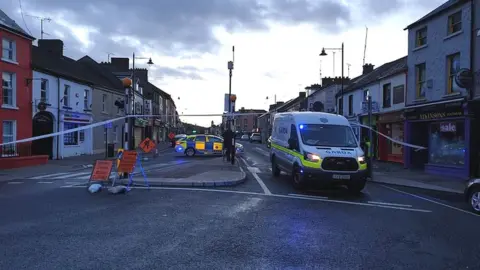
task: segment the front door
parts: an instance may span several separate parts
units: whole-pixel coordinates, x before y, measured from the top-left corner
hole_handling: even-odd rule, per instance
[[[53,117],[51,113],[47,112],[39,112],[34,116],[32,123],[33,133],[33,137],[45,135],[53,133],[54,128],[53,123]],[[40,139],[32,142],[32,155],[48,155],[51,160],[53,157],[53,136],[48,138]]]

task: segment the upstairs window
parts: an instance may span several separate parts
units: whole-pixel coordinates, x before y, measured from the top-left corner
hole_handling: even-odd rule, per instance
[[[3,39],[2,42],[2,59],[6,60],[15,61],[16,61],[16,46],[15,41],[14,41],[7,39]]]
[[[391,107],[391,84],[389,83],[383,85],[383,108],[387,108]]]
[[[70,86],[68,85],[64,85],[63,102],[63,106],[68,107],[69,107],[70,102],[69,98],[70,96]]]
[[[459,11],[453,14],[448,17],[448,29],[447,34],[450,35],[461,31],[462,29],[462,11]]]
[[[451,94],[452,93],[457,92],[461,89],[460,88],[456,83],[455,81],[455,77],[457,73],[460,69],[460,53],[456,53],[451,55],[447,56],[447,94]]]
[[[423,46],[427,44],[427,27],[424,27],[416,31],[416,40],[415,47],[419,47]]]
[[[422,63],[415,66],[415,71],[416,91],[416,98],[425,98],[425,88],[426,78],[426,63]]]
[[[348,100],[348,114],[349,116],[353,115],[353,95],[349,95]]]
[[[40,96],[40,101],[48,103],[48,80],[42,79],[41,79]]]

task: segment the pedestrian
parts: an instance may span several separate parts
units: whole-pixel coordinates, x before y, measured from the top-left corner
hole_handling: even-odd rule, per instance
[[[365,137],[361,146],[365,154],[365,156],[367,164],[367,176],[368,178],[372,178],[372,172],[373,168],[372,167],[371,150],[371,143],[368,137]]]
[[[231,150],[233,137],[233,133],[229,126],[229,128],[222,134],[223,140],[223,150],[224,148],[226,152],[225,154],[227,158],[227,161],[230,162],[231,158]]]

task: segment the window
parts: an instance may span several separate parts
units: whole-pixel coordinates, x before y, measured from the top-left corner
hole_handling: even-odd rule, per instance
[[[83,129],[82,131],[78,131],[67,133],[64,134],[64,145],[68,146],[72,146],[77,145],[85,141],[85,134]],[[64,131],[65,131],[83,126],[82,124],[79,124],[67,122],[65,123],[64,124]]]
[[[343,97],[340,97],[338,100],[338,114],[343,115]]]
[[[460,69],[460,53],[455,53],[455,54],[447,56],[447,77],[448,75],[447,82],[447,94],[457,92],[461,89],[460,88],[456,83],[455,81],[455,77],[457,73]]]
[[[453,166],[464,166],[465,162],[465,146],[464,135],[465,133],[464,122],[441,122],[431,124],[430,128],[429,151],[429,163]]]
[[[369,94],[369,90],[367,89],[368,90],[364,90],[363,93],[363,101],[367,101]]]
[[[353,115],[353,95],[349,95],[348,100],[348,113],[349,115]]]
[[[462,11],[459,11],[453,14],[448,17],[448,29],[447,34],[450,35],[461,31],[462,29]]]
[[[427,64],[423,63],[415,66],[416,89],[416,97],[419,98],[424,98],[425,96],[425,91],[426,71],[426,65]]]
[[[355,136],[350,126],[335,125],[321,124],[310,124],[308,125],[303,125],[300,129],[300,133],[304,144],[312,146],[339,147],[357,147],[357,141]]]
[[[90,91],[87,89],[85,89],[84,92],[84,110],[88,110],[90,108],[89,103],[90,105]]]
[[[103,94],[102,97],[102,112],[107,112],[107,94]]]
[[[393,89],[393,104],[397,104],[405,102],[404,101],[404,85],[398,85],[400,86],[395,86]]]
[[[383,108],[387,108],[391,107],[391,84],[389,83],[383,85]]]
[[[12,106],[16,106],[16,99],[15,74],[6,72],[3,72],[2,75],[3,100],[3,105]]]
[[[2,42],[2,59],[6,60],[15,61],[16,61],[16,46],[15,41],[10,40],[6,39],[3,39]]]
[[[3,143],[7,143],[12,142],[16,140],[16,121],[11,120],[7,120],[2,122],[2,137]],[[11,145],[2,146],[1,153],[2,151],[2,156],[7,156],[16,155],[16,145],[14,144],[9,144]]]
[[[70,98],[70,86],[68,85],[64,85],[63,102],[63,106],[65,107],[69,107],[70,103],[69,96]]]
[[[195,141],[201,142],[205,142],[206,141],[206,137],[204,136],[196,136]]]
[[[222,139],[218,137],[213,136],[209,136],[209,142],[223,142],[223,139]]]
[[[40,96],[40,101],[48,103],[48,80],[44,79],[41,79]]]
[[[248,126],[248,120],[246,119],[244,119],[243,123],[244,121],[244,128],[245,130]]]
[[[416,31],[416,40],[415,47],[419,47],[423,46],[427,44],[427,26]]]
[[[118,127],[116,124],[113,128],[113,133],[112,131],[113,135],[112,133],[113,137],[113,141],[116,142],[117,142],[117,137]]]

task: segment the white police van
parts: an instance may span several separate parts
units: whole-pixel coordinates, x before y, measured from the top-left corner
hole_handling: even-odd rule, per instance
[[[363,151],[347,119],[340,115],[318,112],[290,112],[276,114],[274,119],[271,140],[270,157],[272,169],[272,174],[277,178],[282,170],[292,176],[292,183],[295,188],[303,188],[310,180],[324,184],[333,184],[346,185],[352,192],[360,192],[366,186],[367,166]]]

